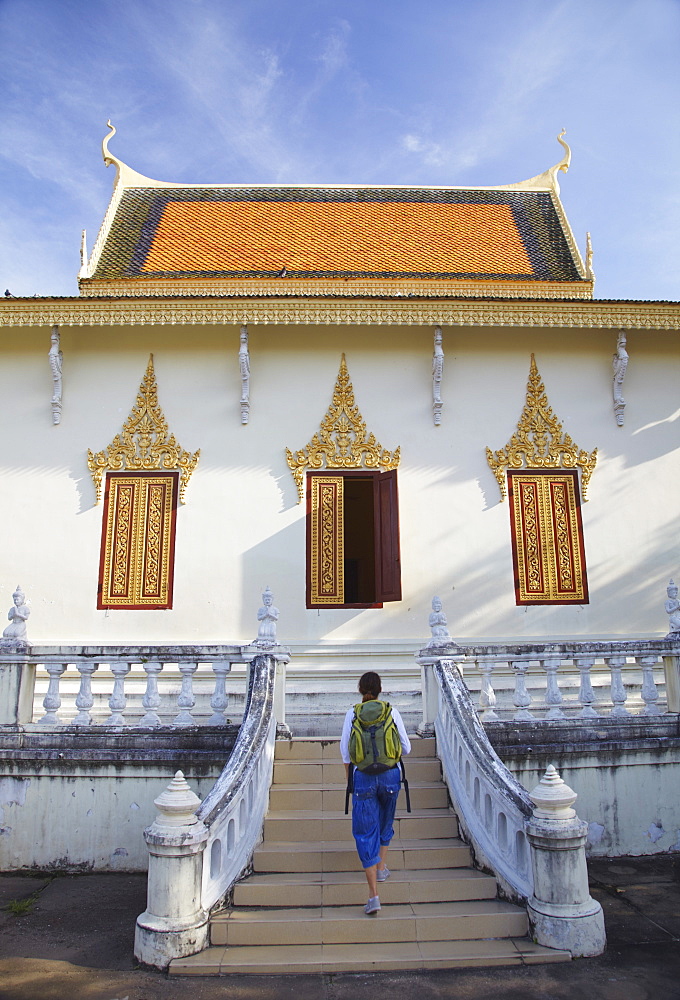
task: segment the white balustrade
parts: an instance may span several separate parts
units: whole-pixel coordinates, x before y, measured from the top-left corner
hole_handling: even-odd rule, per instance
[[[593,690],[591,678],[591,671],[595,662],[595,657],[591,656],[575,658],[575,664],[578,668],[580,675],[580,683],[578,699],[582,707],[579,716],[583,718],[598,718],[598,713],[591,707],[595,701],[595,694]]]
[[[492,683],[492,674],[494,666],[493,661],[484,660],[479,665],[482,674],[482,678],[479,701],[479,706],[481,714],[481,718],[482,722],[498,721],[499,717],[495,711],[496,699],[496,695]]]
[[[146,726],[155,727],[161,725],[161,720],[156,710],[161,706],[161,700],[158,688],[158,676],[163,668],[163,663],[155,661],[152,661],[143,663],[143,668],[147,676],[147,684],[145,693],[142,699],[142,705],[147,711],[140,721],[140,726]]]
[[[66,669],[66,664],[54,662],[46,662],[45,668],[49,676],[49,683],[47,692],[43,701],[43,705],[46,710],[46,714],[40,719],[40,724],[50,726],[60,726],[64,724],[58,714],[58,711],[61,705],[61,699],[59,691],[60,681],[61,676]]]
[[[92,691],[92,676],[98,668],[98,664],[94,662],[80,663],[76,666],[81,676],[79,692],[76,698],[76,707],[80,710],[72,722],[76,725],[91,725],[92,721],[91,710],[94,703],[94,699]]]
[[[622,670],[626,663],[626,656],[610,656],[605,659],[610,668],[611,674],[611,698],[613,705],[611,712],[612,717],[626,717],[631,715],[625,707],[627,696],[622,677]]]
[[[546,672],[546,688],[545,703],[547,709],[545,719],[549,721],[559,720],[565,718],[564,713],[560,707],[563,701],[563,698],[557,680],[557,672],[561,664],[561,659],[556,657],[541,659],[541,665]]]
[[[114,676],[114,683],[113,690],[108,702],[111,713],[105,723],[110,726],[123,727],[127,724],[124,714],[127,704],[124,687],[125,677],[129,674],[132,665],[124,661],[114,661],[109,664],[110,669]]]
[[[658,656],[653,655],[640,656],[636,657],[636,661],[640,664],[643,675],[643,682],[641,688],[641,697],[645,706],[640,713],[641,715],[654,716],[661,714],[660,710],[657,703],[659,696],[654,677],[653,671],[658,662]]]
[[[177,705],[180,709],[180,711],[172,723],[176,726],[190,726],[195,724],[194,719],[191,713],[191,709],[195,706],[195,699],[193,691],[193,676],[198,667],[198,663],[194,662],[184,662],[179,664],[179,669],[182,676],[182,684],[181,691],[177,700]]]
[[[514,715],[514,719],[518,721],[531,721],[535,718],[529,710],[529,706],[532,702],[532,698],[527,690],[526,683],[526,673],[529,666],[528,662],[519,660],[520,661],[512,661],[512,668],[515,672],[515,681],[514,704],[517,709]]]
[[[213,714],[209,720],[208,725],[213,726],[222,726],[227,724],[226,711],[228,704],[228,696],[226,692],[226,677],[231,669],[231,664],[227,661],[216,661],[211,665],[215,676],[215,684],[213,693],[210,701],[210,705],[213,710]]]

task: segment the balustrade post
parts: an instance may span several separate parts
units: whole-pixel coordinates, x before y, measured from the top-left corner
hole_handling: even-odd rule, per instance
[[[196,671],[198,667],[198,662],[184,662],[178,664],[182,677],[182,682],[181,691],[177,700],[177,705],[181,710],[172,722],[177,726],[190,726],[196,724],[190,710],[195,706],[195,699],[193,691],[193,675]]]
[[[628,717],[630,714],[624,706],[627,699],[627,695],[625,689],[622,678],[622,670],[626,663],[626,656],[611,656],[605,658],[611,672],[611,685],[610,689],[611,699],[613,707],[610,713],[612,717]]]
[[[80,685],[78,694],[75,703],[79,711],[73,720],[73,725],[91,725],[93,721],[90,710],[92,709],[94,702],[91,686],[92,675],[98,668],[98,664],[92,662],[76,663],[80,678]]]
[[[590,656],[578,658],[575,662],[580,673],[580,686],[578,698],[579,702],[582,706],[579,716],[585,718],[595,718],[600,716],[593,708],[592,705],[595,701],[595,695],[592,687],[591,676],[591,671],[595,661],[595,657]]]
[[[59,692],[60,677],[66,669],[67,664],[52,662],[45,662],[45,669],[49,676],[48,689],[42,703],[47,712],[39,721],[40,725],[60,726],[64,724],[58,714],[58,710],[61,705],[61,698]]]
[[[163,668],[163,664],[155,661],[150,661],[143,664],[144,671],[147,675],[147,681],[146,690],[141,703],[146,710],[145,714],[140,720],[139,726],[161,726],[161,721],[156,711],[160,707],[161,701],[158,689],[158,676]]]
[[[276,721],[276,729],[277,737],[292,738],[292,734],[290,729],[286,722],[286,675],[287,659],[282,657],[276,656],[275,678],[273,700],[273,710]]]
[[[546,689],[545,702],[547,709],[545,716],[545,720],[560,720],[566,718],[560,706],[563,702],[563,698],[559,688],[557,677],[557,672],[561,664],[561,658],[557,657],[545,658],[540,661],[541,665],[546,672]]]
[[[512,668],[515,673],[515,689],[513,702],[517,709],[514,715],[514,719],[518,721],[534,721],[534,717],[529,709],[532,699],[526,688],[526,674],[529,664],[525,661],[511,661]]]
[[[123,661],[115,661],[109,664],[109,668],[114,676],[113,690],[108,702],[111,714],[106,721],[106,725],[120,727],[124,727],[127,723],[124,714],[127,702],[124,690],[124,680],[131,669],[131,664]]]
[[[11,726],[30,724],[33,720],[33,704],[35,688],[35,664],[28,662],[23,656],[15,654],[11,659],[3,657],[0,663],[0,725]]]
[[[499,717],[495,711],[496,701],[496,695],[493,687],[491,678],[494,667],[494,662],[485,660],[477,664],[482,674],[481,686],[479,700],[480,717],[482,722],[499,721]]]
[[[425,738],[434,737],[435,729],[434,725],[438,712],[438,687],[434,672],[434,664],[430,662],[421,662],[421,697],[422,719],[417,729],[418,736]]]
[[[201,904],[202,863],[209,829],[194,814],[201,802],[185,780],[182,772],[178,771],[170,784],[154,802],[159,812],[153,824],[143,832],[149,853],[147,908],[136,920],[134,955],[140,963],[165,970],[173,959],[198,953],[207,946],[209,934],[208,915]]]
[[[680,713],[680,655],[663,656],[664,661],[665,681],[667,705],[667,711],[670,713]]]
[[[644,703],[644,707],[639,714],[646,716],[656,716],[662,714],[657,703],[659,695],[655,684],[653,671],[658,661],[658,656],[654,655],[647,655],[643,656],[636,656],[636,661],[642,669],[643,679],[641,687],[641,697]]]
[[[585,851],[588,825],[579,819],[572,807],[578,796],[563,781],[551,764],[530,796],[534,804],[533,816],[526,824],[527,835],[531,848],[534,890],[527,907],[534,938],[541,945],[570,952],[573,957],[592,957],[602,953],[607,945],[601,905],[590,896]]]
[[[213,713],[207,724],[213,726],[223,726],[227,724],[226,711],[228,704],[228,696],[226,692],[226,675],[231,671],[231,662],[224,661],[213,661],[212,668],[215,675],[215,684],[213,693],[211,697],[210,703]]]

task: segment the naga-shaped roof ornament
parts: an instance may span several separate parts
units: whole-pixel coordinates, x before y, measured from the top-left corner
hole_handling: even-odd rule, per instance
[[[502,501],[506,496],[506,471],[524,468],[532,470],[543,469],[581,469],[581,490],[583,501],[587,500],[587,487],[597,460],[597,448],[590,452],[579,449],[569,435],[563,432],[562,425],[550,407],[546,393],[532,353],[525,405],[515,432],[504,449],[494,452],[490,448],[486,448],[487,461],[499,484]]]
[[[526,180],[508,185],[501,185],[500,189],[533,190],[550,188],[559,197],[560,189],[557,176],[559,172],[567,172],[571,162],[571,151],[569,146],[563,138],[566,133],[566,129],[562,129],[561,133],[557,136],[557,140],[564,149],[564,155],[558,163],[542,173]]]
[[[109,118],[106,125],[110,130],[102,141],[102,154],[104,162],[107,167],[113,165],[116,169],[116,176],[114,182],[114,189],[119,183],[123,186],[178,186],[176,185],[168,185],[164,182],[158,182],[132,169],[109,151],[109,141],[117,133]]]
[[[287,462],[296,482],[300,503],[304,496],[304,472],[307,468],[317,470],[325,467],[329,469],[358,469],[365,468],[385,471],[397,469],[400,459],[400,447],[391,452],[384,449],[372,433],[367,434],[366,424],[355,402],[353,389],[343,353],[331,404],[321,423],[319,432],[315,433],[306,447],[293,453],[286,447]]]
[[[179,500],[184,504],[184,492],[198,461],[200,449],[192,454],[183,450],[169,430],[168,425],[158,401],[156,380],[153,363],[153,355],[151,355],[137,395],[136,401],[120,433],[116,435],[106,449],[94,454],[89,448],[87,462],[96,491],[96,504],[101,500],[101,484],[104,470],[120,471],[125,470],[151,471],[155,470],[180,471]]]

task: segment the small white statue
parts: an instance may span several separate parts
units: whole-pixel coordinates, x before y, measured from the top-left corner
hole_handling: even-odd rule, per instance
[[[262,594],[263,605],[259,609],[257,615],[259,623],[258,634],[255,645],[266,648],[277,645],[276,635],[276,631],[279,614],[279,610],[273,606],[273,594],[268,586]]]
[[[447,627],[447,619],[445,614],[442,609],[442,603],[440,597],[436,596],[432,598],[432,611],[429,616],[429,626],[431,630],[431,638],[427,646],[439,646],[448,644],[453,642]]]
[[[239,364],[241,380],[241,396],[240,400],[241,414],[241,422],[245,425],[249,422],[250,401],[249,397],[250,393],[250,359],[248,347],[248,331],[247,326],[243,325],[240,331]]]
[[[618,336],[616,353],[613,356],[613,389],[614,409],[617,425],[623,426],[625,405],[626,405],[622,392],[623,383],[628,365],[629,357],[626,347],[627,340],[625,332],[621,331]]]
[[[62,403],[62,375],[63,355],[60,349],[60,342],[59,327],[56,325],[52,327],[51,336],[51,345],[48,356],[53,380],[53,394],[51,400],[53,423],[55,425],[59,424],[61,419]]]
[[[3,644],[25,644],[28,642],[27,637],[27,629],[26,622],[30,614],[30,610],[25,601],[25,594],[18,584],[13,596],[13,605],[10,609],[7,616],[10,622],[3,632]]]
[[[678,599],[678,587],[671,578],[667,590],[667,599],[665,602],[665,610],[669,618],[669,632],[666,638],[676,639],[680,640],[680,602]]]

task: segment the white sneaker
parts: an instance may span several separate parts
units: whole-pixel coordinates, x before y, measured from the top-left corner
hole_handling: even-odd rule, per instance
[[[390,870],[386,867],[382,869],[378,869],[376,877],[378,882],[383,882],[387,880],[391,874]]]
[[[369,899],[367,903],[364,908],[365,914],[370,915],[375,915],[381,908],[379,897],[376,896]]]

